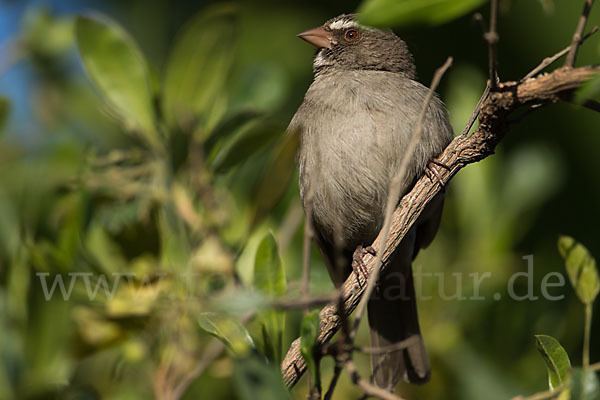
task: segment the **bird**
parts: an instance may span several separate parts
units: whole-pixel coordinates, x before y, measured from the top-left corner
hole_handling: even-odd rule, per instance
[[[414,59],[405,42],[388,29],[379,29],[360,24],[357,14],[343,14],[325,22],[322,26],[300,33],[298,37],[318,48],[313,61],[313,80],[287,129],[288,134],[300,135],[297,157],[301,203],[314,230],[314,238],[333,282],[338,288],[352,272],[352,255],[357,248],[368,248],[382,228],[390,184],[399,171],[403,157],[410,157],[397,202],[428,169],[437,167],[430,162],[452,141],[453,135],[444,103],[435,94],[427,105],[422,122],[422,132],[414,153],[405,154],[429,89],[417,81]],[[371,345],[382,349],[407,339],[408,347],[371,355],[372,381],[380,387],[392,392],[399,382],[424,383],[430,379],[430,366],[419,324],[411,264],[418,251],[431,243],[440,225],[444,196],[443,190],[430,203],[396,249],[379,279],[367,306]]]

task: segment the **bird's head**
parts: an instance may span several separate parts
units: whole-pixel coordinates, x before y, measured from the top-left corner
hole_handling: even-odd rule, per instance
[[[390,30],[378,29],[362,25],[358,22],[356,14],[344,14],[329,20],[319,27],[300,33],[298,36],[319,49],[314,60],[314,69],[316,74],[332,70],[373,70],[386,71],[405,74],[410,78],[414,78],[416,73],[413,58],[405,43]]]

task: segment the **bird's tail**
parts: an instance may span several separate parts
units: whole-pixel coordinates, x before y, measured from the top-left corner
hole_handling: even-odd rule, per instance
[[[398,248],[393,261],[386,270],[368,304],[368,316],[370,328],[371,346],[381,349],[371,355],[371,359],[374,383],[378,386],[392,391],[399,381],[403,380],[412,383],[426,383],[430,377],[430,367],[419,325],[415,292],[411,267],[413,243],[401,243],[400,248],[405,244],[405,249]]]

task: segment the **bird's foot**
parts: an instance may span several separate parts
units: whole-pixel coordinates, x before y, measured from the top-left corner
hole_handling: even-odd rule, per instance
[[[361,282],[360,275],[361,273],[366,283],[368,277],[368,271],[366,265],[363,261],[363,256],[368,253],[372,255],[372,256],[376,256],[376,250],[371,246],[363,247],[362,245],[358,245],[354,253],[353,252],[352,269],[355,274],[359,283]]]
[[[445,164],[435,159],[431,159],[427,164],[425,168],[425,173],[433,183],[435,179],[442,189],[445,189],[445,185],[438,169],[438,166],[447,170],[451,169]]]

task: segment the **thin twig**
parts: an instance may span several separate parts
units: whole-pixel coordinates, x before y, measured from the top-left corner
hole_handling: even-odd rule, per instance
[[[497,56],[496,47],[499,37],[497,31],[498,0],[491,0],[490,7],[490,22],[489,31],[483,36],[488,44],[489,77],[490,83],[490,89],[494,90],[497,86],[498,75],[497,72]]]
[[[583,106],[597,112],[600,112],[600,102],[598,102],[594,100],[587,100],[581,105]]]
[[[572,41],[569,52],[565,61],[564,66],[569,67],[574,67],[575,62],[578,50],[582,42],[582,37],[589,14],[594,1],[595,0],[586,0],[585,2],[583,11],[578,23],[576,30],[573,36]]]
[[[553,389],[541,392],[536,393],[530,396],[525,397],[519,396],[512,400],[546,400],[556,398],[563,392],[563,390],[567,388],[567,384],[564,383],[559,386]]]
[[[328,389],[324,397],[324,400],[331,400],[338,381],[342,371],[343,371],[342,365],[337,359],[336,361],[332,378]]]
[[[353,383],[359,387],[366,395],[378,398],[384,400],[403,400],[402,398],[384,389],[378,387],[370,383],[361,377],[358,372],[356,366],[350,358],[345,361],[344,365],[350,376]]]
[[[313,194],[311,185],[309,186],[307,191],[305,205],[305,219],[303,243],[302,273],[301,294],[301,298],[304,300],[308,299],[309,295],[310,269],[310,258],[313,235],[312,220],[312,198]],[[305,316],[309,311],[308,305],[304,307]]]
[[[550,57],[547,57],[536,67],[522,78],[521,81],[522,82],[533,77],[550,65],[563,56],[568,53],[572,46],[572,44]],[[599,30],[599,26],[595,26],[582,38],[580,43],[582,43]]]
[[[333,293],[319,296],[315,295],[306,297],[302,297],[298,299],[285,298],[272,301],[266,307],[280,310],[286,310],[303,309],[316,307],[324,305],[329,303],[337,299],[338,297],[337,291]]]
[[[415,128],[400,165],[398,172],[391,182],[387,200],[384,223],[381,231],[384,239],[382,243],[384,246],[390,236],[392,216],[401,194],[401,188],[406,176],[408,165],[419,142],[423,131],[423,120],[430,102],[439,83],[442,77],[454,60],[450,56],[443,65],[437,69],[432,80],[432,84],[426,97],[417,120]],[[383,248],[377,249],[376,262],[375,267],[371,270],[368,280],[365,292],[356,310],[353,328],[351,334],[351,339],[356,333],[367,304],[377,282],[382,263]]]
[[[180,399],[183,395],[185,391],[194,380],[204,372],[204,371],[222,352],[226,348],[223,342],[217,339],[212,339],[207,346],[204,351],[197,366],[184,377],[178,384],[173,387],[170,399]],[[250,320],[255,315],[254,311],[244,315],[239,319],[240,323],[244,324]]]
[[[278,241],[280,252],[283,254],[291,242],[297,231],[302,221],[304,213],[302,208],[299,202],[294,202],[289,208],[284,217],[282,222],[277,230],[278,232]]]
[[[364,353],[369,354],[382,354],[395,351],[404,349],[409,347],[414,344],[420,340],[418,336],[414,335],[406,339],[399,342],[393,343],[389,345],[378,347],[354,347],[354,350]]]
[[[467,135],[471,129],[475,121],[478,117],[483,103],[488,97],[490,92],[490,83],[488,80],[486,87],[475,108],[468,122],[462,132],[461,137]]]

